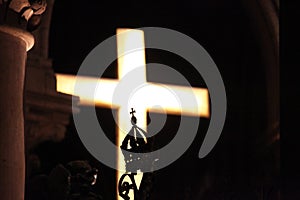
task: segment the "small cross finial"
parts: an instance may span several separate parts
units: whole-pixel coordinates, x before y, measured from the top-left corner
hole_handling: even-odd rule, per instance
[[[131,110],[130,114],[131,114],[133,117],[135,112],[136,114],[136,112],[132,107]]]
[[[130,114],[132,115],[131,120],[132,125],[135,125],[137,123],[137,119],[134,115],[135,111],[136,112],[132,107],[131,110]]]

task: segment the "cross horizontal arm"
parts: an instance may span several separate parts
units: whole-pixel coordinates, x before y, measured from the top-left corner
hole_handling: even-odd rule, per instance
[[[194,116],[209,117],[210,113],[209,108],[209,94],[207,89],[163,84],[153,83],[145,83],[145,85],[132,96],[131,103],[133,105],[137,105],[142,104],[148,111],[160,113],[163,112],[171,114]],[[87,77],[61,74],[56,74],[57,82],[57,91],[68,94],[78,96],[80,97],[80,105],[84,105],[91,106],[91,105],[102,106],[110,108],[117,108],[121,105],[116,104],[116,102],[112,103],[114,92],[119,82],[117,79],[111,79]],[[74,88],[77,80],[76,91]]]
[[[148,88],[146,92],[153,94],[146,97],[149,103],[148,107],[148,111],[153,112],[157,112],[159,113],[161,109],[154,106],[149,106],[152,105],[158,105],[165,110],[165,112],[169,114],[173,114],[191,116],[197,116],[204,117],[208,118],[210,116],[209,103],[209,94],[207,89],[201,88],[196,88],[184,86],[179,86],[163,84],[153,83],[148,83]]]
[[[112,79],[98,78],[92,77],[78,76],[62,74],[56,74],[57,84],[57,88],[56,88],[58,92],[64,93],[80,97],[80,101],[79,104],[89,106],[95,106],[93,105],[111,108],[117,108],[117,105],[112,105],[113,94],[118,83],[116,80]],[[76,81],[77,83],[76,88],[75,87]]]

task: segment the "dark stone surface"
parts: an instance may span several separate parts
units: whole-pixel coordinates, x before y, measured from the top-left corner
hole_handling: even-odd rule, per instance
[[[24,196],[25,168],[24,137],[23,101],[23,91],[25,70],[26,54],[26,44],[22,39],[7,33],[5,33],[0,30],[0,69],[1,73],[0,80],[0,93],[2,94],[0,100],[0,111],[1,115],[0,126],[0,186],[1,199],[5,200],[22,200]]]

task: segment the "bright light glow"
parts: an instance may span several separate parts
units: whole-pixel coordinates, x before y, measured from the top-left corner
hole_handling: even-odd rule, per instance
[[[210,117],[209,106],[209,94],[207,89],[171,85],[146,82],[146,70],[145,53],[144,34],[142,30],[126,29],[117,29],[118,68],[118,79],[111,79],[76,76],[60,74],[56,74],[57,82],[57,91],[80,97],[80,105],[94,106],[95,105],[105,107],[118,109],[118,122],[120,129],[117,130],[117,146],[120,146],[126,135],[131,128],[129,109],[133,107],[136,111],[135,115],[138,120],[137,125],[146,131],[147,117],[146,118],[147,111],[153,112],[193,116]],[[132,91],[127,91],[132,95],[129,100],[113,102],[113,98],[114,92],[121,79],[125,77],[129,73],[133,73],[139,83],[143,83],[143,87],[141,87],[132,94]],[[123,155],[118,155],[118,166],[125,166]],[[138,188],[141,182],[143,174],[139,173],[135,178]],[[117,183],[122,175],[117,170]],[[91,92],[89,88],[95,88],[95,84],[99,84],[95,91]],[[75,93],[74,88],[76,81],[79,87]],[[121,200],[117,190],[117,199]],[[134,69],[142,67],[142,70],[136,70]],[[163,110],[157,108],[158,104]],[[132,195],[130,198],[133,199]]]
[[[121,79],[127,75],[129,73],[135,73],[135,69],[141,67],[145,68],[146,63],[145,58],[145,49],[144,36],[144,32],[141,30],[128,29],[120,28],[121,29],[117,29],[117,41],[118,63],[118,78]],[[142,75],[140,73],[134,78],[142,80],[140,81],[142,82],[146,82],[146,70],[144,70]]]
[[[116,87],[118,83],[112,79],[97,78],[80,76],[69,75],[63,74],[56,74],[56,78],[57,82],[56,90],[59,92],[68,94],[80,97],[80,105],[93,106],[95,105],[101,107],[106,107],[110,108],[114,105],[112,105],[113,92]],[[101,87],[96,87],[96,91],[90,92],[89,88],[94,88],[95,83],[101,85]],[[75,92],[75,84],[77,81],[77,88]]]

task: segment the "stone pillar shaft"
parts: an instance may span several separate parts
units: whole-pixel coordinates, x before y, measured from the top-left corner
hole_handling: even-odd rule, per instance
[[[0,113],[1,118],[0,123],[0,189],[1,199],[6,200],[24,200],[25,170],[25,162],[24,139],[24,128],[23,105],[23,94],[25,66],[27,51],[33,46],[34,40],[31,34],[20,29],[7,26],[0,25],[0,96]]]

